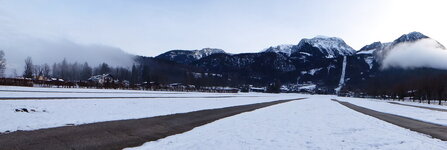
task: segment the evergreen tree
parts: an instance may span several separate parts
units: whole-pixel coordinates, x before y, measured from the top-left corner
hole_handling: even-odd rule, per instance
[[[111,73],[111,69],[107,63],[102,63],[99,67],[98,74],[107,74]]]
[[[68,64],[65,58],[64,58],[60,67],[60,78],[65,79],[63,80],[67,79],[68,65]]]
[[[133,64],[131,72],[131,81],[130,79],[131,84],[135,84],[138,83],[139,72],[135,64]]]
[[[281,91],[281,82],[280,84],[279,80],[275,80],[275,82],[270,84],[267,88],[267,91],[265,92],[272,93],[280,93]]]
[[[87,64],[89,63],[85,62],[82,68],[81,76],[81,80],[85,80],[89,79],[92,75],[92,68]]]

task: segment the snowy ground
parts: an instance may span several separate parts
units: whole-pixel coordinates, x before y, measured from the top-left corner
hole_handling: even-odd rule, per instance
[[[390,101],[374,100],[368,100],[357,98],[348,98],[342,97],[344,98],[336,98],[339,100],[348,102],[352,104],[371,109],[382,112],[387,113],[393,114],[406,117],[411,118],[418,120],[437,124],[447,126],[447,112],[443,112],[426,109],[399,105],[387,103]],[[431,106],[434,107],[436,106]]]
[[[91,89],[87,89],[65,88],[36,88],[26,87],[4,86],[0,86],[0,98],[28,97],[186,97],[196,97],[219,96],[244,96],[244,94],[237,94],[215,93],[207,93],[189,92],[191,93],[183,92],[175,92],[153,91],[147,91],[125,90],[113,90]]]
[[[57,92],[104,92],[102,93],[89,93],[95,96],[103,97],[104,95],[111,97],[116,96],[130,96],[139,95],[159,97],[169,97],[173,94],[181,94],[183,98],[158,98],[136,99],[87,99],[65,100],[0,100],[0,122],[3,122],[0,126],[0,132],[23,130],[29,130],[79,124],[116,120],[140,118],[179,113],[189,112],[199,110],[225,107],[271,101],[285,99],[291,99],[303,97],[307,95],[289,94],[266,94],[258,93],[240,94],[194,93],[168,92],[132,91],[108,90],[72,89],[25,88],[21,87],[0,87],[5,89],[14,90],[48,91]],[[21,94],[21,96],[36,97],[35,95],[50,97],[61,94],[61,93],[51,93],[45,92],[41,93],[35,92],[24,93],[20,92],[10,92],[0,91],[0,97],[13,97],[17,94]],[[193,98],[196,97],[205,97],[208,96],[231,96],[233,97],[210,98]],[[16,112],[15,109],[25,108],[30,112]],[[88,95],[84,93],[72,93],[71,98],[74,95]],[[129,92],[123,95],[122,92]],[[62,93],[69,95],[71,93]]]
[[[220,149],[264,149],[268,150],[273,149],[403,149],[407,150],[414,149],[436,149],[443,150],[447,149],[447,143],[385,122],[363,114],[354,111],[330,100],[333,96],[313,96],[309,99],[281,104],[219,120],[213,123],[196,128],[189,132],[182,134],[172,136],[156,141],[147,143],[140,147],[133,148],[136,149],[162,149],[166,150],[189,149],[197,150]]]
[[[390,102],[394,102],[404,104],[419,106],[434,108],[445,109],[447,110],[447,106],[445,105],[437,105],[437,102],[433,104],[422,103],[418,103],[416,100],[416,102],[404,101],[387,101]]]
[[[30,130],[105,121],[141,118],[178,113],[256,103],[286,99],[292,99],[305,97],[309,99],[280,104],[226,118],[194,129],[188,132],[145,144],[137,149],[407,149],[447,149],[447,143],[385,122],[369,116],[354,111],[331,100],[335,98],[341,101],[346,101],[356,105],[380,111],[443,125],[447,125],[447,113],[419,108],[390,104],[386,101],[330,96],[293,94],[237,93],[233,94],[213,93],[202,93],[139,91],[82,89],[37,88],[0,86],[0,97],[159,97],[138,99],[132,98],[110,99],[80,99],[70,100],[66,99],[54,100],[0,100],[0,132],[23,130]],[[16,112],[16,109],[26,108],[29,112]],[[446,106],[427,105],[438,108]]]

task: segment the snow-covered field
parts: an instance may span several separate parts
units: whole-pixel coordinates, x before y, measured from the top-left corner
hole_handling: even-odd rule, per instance
[[[189,149],[199,150],[218,149],[290,149],[377,149],[428,150],[433,149],[443,150],[447,149],[447,143],[385,122],[363,114],[354,111],[330,100],[333,96],[313,96],[308,99],[286,103],[269,107],[227,118],[196,128],[189,132],[182,134],[171,136],[157,141],[149,142],[140,147],[128,149],[162,149],[166,150]]]
[[[134,97],[134,95],[142,95],[152,97],[171,97],[172,94],[182,95],[182,98],[171,98],[115,99],[89,99],[61,100],[0,100],[0,122],[3,122],[0,126],[0,132],[23,130],[30,130],[88,123],[117,120],[141,118],[157,116],[177,113],[181,113],[207,109],[219,108],[233,106],[271,101],[285,99],[291,99],[303,97],[307,95],[291,94],[273,94],[251,93],[242,94],[206,93],[163,92],[143,91],[100,90],[84,89],[62,89],[40,88],[12,87],[0,87],[4,89],[27,91],[77,92],[99,92],[97,93],[89,93],[95,96],[102,97],[125,96]],[[60,93],[42,92],[44,93],[33,92],[25,93],[0,91],[0,97],[14,97],[16,93],[22,96],[33,97],[36,95],[47,97],[54,97]],[[14,110],[25,108],[30,112],[17,112]],[[72,93],[74,95],[78,95],[89,94],[82,93]],[[124,96],[122,92],[128,92]],[[62,93],[63,94],[71,95],[69,93]],[[196,98],[198,97],[207,97],[205,98]],[[207,96],[214,96],[210,98]]]
[[[102,98],[94,99],[20,100],[0,100],[0,132],[11,132],[19,130],[30,130],[115,120],[142,118],[200,110],[218,108],[286,99],[304,98],[308,99],[280,104],[222,119],[206,125],[198,127],[186,133],[171,136],[157,141],[149,142],[135,149],[406,149],[447,149],[447,143],[388,123],[352,110],[331,100],[333,98],[382,112],[389,113],[443,125],[447,125],[447,113],[419,108],[391,104],[386,101],[318,95],[246,93],[219,93],[139,91],[121,90],[75,89],[43,88],[15,87],[0,86],[0,98],[27,97],[129,97],[127,98],[110,99]],[[20,112],[21,108],[26,108],[28,112]],[[137,98],[134,97],[153,97],[151,98]],[[438,106],[430,105],[437,108],[446,106]]]
[[[446,109],[447,111],[447,106],[445,105],[436,105],[438,104],[436,100],[436,103],[429,104],[425,103],[419,103],[416,101],[417,102],[403,101],[387,101],[389,102],[393,102],[398,103],[412,105],[417,106],[428,107],[433,108]]]
[[[125,90],[113,90],[91,89],[87,89],[65,88],[34,88],[26,87],[4,86],[0,86],[0,98],[6,98],[29,97],[186,97],[198,97],[221,96],[243,96],[243,94],[233,94],[231,95],[223,93],[204,93],[192,92],[188,93],[184,92],[175,92],[153,91],[147,91]]]

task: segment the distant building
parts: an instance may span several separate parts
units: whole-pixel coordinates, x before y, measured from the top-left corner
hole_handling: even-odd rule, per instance
[[[55,78],[51,78],[47,81],[60,82],[64,82],[64,80],[63,79]]]
[[[43,76],[36,76],[35,79],[39,81],[48,81],[48,78]]]
[[[266,92],[266,87],[256,87],[250,86],[250,92]]]
[[[112,75],[108,74],[104,74],[102,75],[96,75],[89,78],[88,81],[98,83],[100,84],[111,83],[114,81],[114,77]]]

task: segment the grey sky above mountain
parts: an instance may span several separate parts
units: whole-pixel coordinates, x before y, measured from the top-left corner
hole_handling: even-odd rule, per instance
[[[337,1],[329,0],[302,1],[290,0],[228,0],[224,1],[216,0],[198,0],[186,1],[180,0],[162,1],[124,0],[80,0],[76,1],[64,0],[57,1],[45,0],[0,0],[0,39],[10,39],[27,46],[26,41],[19,41],[24,38],[50,41],[57,41],[64,40],[83,45],[102,45],[115,49],[121,49],[129,53],[148,56],[155,56],[172,49],[200,49],[206,47],[221,48],[230,53],[257,52],[267,47],[282,44],[297,44],[301,38],[307,38],[319,35],[333,36],[342,38],[351,46],[356,49],[375,41],[391,41],[402,34],[414,31],[419,31],[442,43],[447,43],[447,22],[445,18],[447,2],[442,0],[426,0],[422,1],[404,0],[341,0]],[[31,46],[27,51],[35,51]]]

